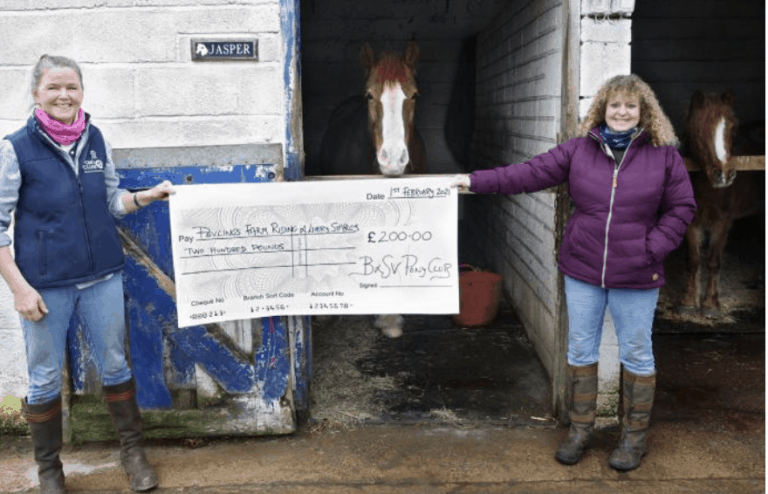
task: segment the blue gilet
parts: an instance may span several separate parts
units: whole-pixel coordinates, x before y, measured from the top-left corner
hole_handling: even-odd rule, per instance
[[[19,196],[14,215],[14,239],[15,261],[27,281],[36,289],[59,287],[95,280],[122,269],[125,261],[114,218],[109,211],[104,173],[107,160],[106,147],[102,134],[95,126],[89,126],[88,139],[79,155],[77,177],[69,163],[46,137],[34,118],[30,117],[26,126],[7,137],[12,144],[18,160],[21,177]]]

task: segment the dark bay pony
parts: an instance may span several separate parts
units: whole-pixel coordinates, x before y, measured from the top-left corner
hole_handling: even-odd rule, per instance
[[[321,144],[320,157],[320,169],[323,175],[350,175],[381,174],[389,176],[399,176],[409,173],[425,173],[426,163],[424,144],[414,124],[418,89],[415,77],[420,51],[416,43],[411,40],[403,54],[385,51],[377,57],[368,42],[361,48],[360,61],[364,74],[364,94],[350,98],[338,106],[331,116]]]
[[[414,124],[418,89],[415,77],[420,51],[416,43],[411,40],[402,54],[385,51],[376,56],[370,44],[366,43],[360,51],[360,62],[363,69],[365,82],[363,95],[351,97],[334,110],[322,141],[320,155],[320,170],[323,175],[353,175],[380,174],[393,177],[408,174],[423,174],[426,170],[426,160],[424,144]],[[402,336],[403,318],[398,314],[378,315],[375,325],[384,335],[394,338]]]
[[[677,311],[681,313],[696,313],[700,309],[707,318],[721,317],[719,298],[719,273],[726,240],[734,220],[758,213],[764,208],[764,173],[750,171],[737,174],[732,156],[738,123],[733,111],[734,97],[732,91],[716,94],[707,94],[696,90],[690,101],[686,117],[685,140],[688,154],[698,165],[702,171],[692,173],[692,182],[698,207],[695,218],[688,228],[686,233],[689,255],[689,262],[685,290]],[[704,273],[706,277],[706,289],[704,299],[700,300],[699,293]]]

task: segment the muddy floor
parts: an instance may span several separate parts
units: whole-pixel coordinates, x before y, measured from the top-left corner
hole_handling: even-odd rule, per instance
[[[310,425],[314,427],[388,423],[450,423],[463,426],[479,423],[506,425],[552,422],[549,381],[518,318],[506,301],[498,318],[488,327],[471,329],[454,327],[449,316],[406,316],[404,336],[394,340],[379,335],[368,316],[345,317],[317,320],[313,323],[314,365]],[[658,368],[657,406],[653,413],[662,421],[707,421],[707,417],[726,418],[730,412],[740,416],[758,416],[764,413],[765,367],[765,229],[760,215],[735,222],[724,254],[720,277],[720,294],[723,316],[713,320],[697,315],[680,316],[674,311],[685,281],[688,248],[685,244],[670,255],[665,264],[668,284],[662,289],[654,327],[654,347]]]
[[[605,482],[622,481],[604,463],[619,434],[614,426],[596,432],[596,444],[578,468],[568,470],[552,461],[552,450],[564,431],[551,414],[549,380],[514,312],[506,304],[498,318],[487,328],[470,329],[454,327],[449,316],[407,316],[404,337],[394,340],[381,336],[367,316],[317,319],[313,325],[314,371],[311,412],[296,435],[276,438],[220,438],[150,441],[148,450],[167,486],[284,482],[315,482],[327,486],[396,484],[405,478],[424,486],[454,481],[487,483],[489,490],[498,482],[502,493],[513,479],[529,478],[541,485],[567,479],[586,482],[580,492],[590,492],[590,478]],[[680,319],[669,310],[678,291],[685,258],[683,251],[671,255],[668,265],[669,283],[661,299],[653,334],[658,377],[649,447],[653,451],[633,479],[663,479],[672,474],[677,480],[747,478],[744,490],[707,490],[711,492],[753,492],[765,474],[765,338],[764,241],[754,242],[754,224],[745,223],[733,236],[723,262],[722,295],[727,314],[719,320]],[[67,445],[64,454],[74,474],[69,485],[77,490],[125,489],[125,482],[119,474],[116,444]],[[28,438],[0,437],[0,477],[23,491],[33,466]],[[286,470],[286,462],[297,466]]]
[[[453,327],[450,316],[405,316],[406,330],[402,338],[392,339],[379,335],[370,318],[340,318],[312,327],[315,347],[315,377],[312,390],[313,399],[311,416],[313,422],[370,423],[395,423],[448,422],[456,424],[466,424],[478,421],[500,424],[526,423],[531,420],[548,420],[549,385],[544,368],[535,356],[521,324],[513,312],[503,312],[490,327],[473,329]],[[344,352],[344,335],[349,338],[349,333],[356,335],[354,352]]]
[[[148,441],[148,454],[165,486],[176,492],[192,492],[205,486],[249,485],[267,492],[489,492],[710,492],[763,493],[765,454],[765,332],[665,332],[654,335],[659,377],[649,445],[651,452],[640,469],[630,474],[616,474],[605,463],[616,443],[619,430],[610,427],[597,431],[595,443],[577,468],[562,467],[551,458],[564,429],[548,415],[549,384],[513,313],[504,313],[492,329],[468,331],[450,327],[439,331],[429,320],[429,328],[415,329],[396,342],[370,332],[372,348],[362,352],[347,340],[345,348],[355,358],[348,368],[336,358],[337,368],[319,367],[319,378],[340,372],[351,375],[358,388],[337,384],[330,393],[331,403],[313,403],[313,416],[294,436]],[[63,453],[71,492],[128,492],[114,442],[67,445]],[[27,438],[0,438],[0,485],[7,482],[9,492],[26,491],[34,466]],[[209,492],[247,492],[238,490],[205,490]]]
[[[547,377],[514,313],[505,311],[490,328],[470,329],[456,328],[435,316],[407,318],[409,329],[401,339],[393,340],[378,335],[362,321],[355,321],[356,331],[370,332],[371,346],[353,357],[347,370],[353,378],[350,385],[344,385],[345,375],[324,373],[323,361],[317,363],[313,410],[308,427],[338,426],[347,427],[387,423],[448,423],[462,427],[484,424],[515,426],[555,422],[550,413],[550,386]],[[756,329],[764,326],[764,318],[752,311],[732,313],[736,323],[700,326],[696,332],[693,324],[662,321],[654,335],[654,350],[657,362],[658,379],[654,420],[696,424],[701,427],[738,429],[740,421],[762,420],[765,412],[765,332]],[[321,330],[333,332],[335,327],[330,326]]]

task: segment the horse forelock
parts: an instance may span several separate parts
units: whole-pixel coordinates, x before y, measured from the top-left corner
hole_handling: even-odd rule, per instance
[[[398,83],[404,88],[412,81],[409,73],[409,69],[401,58],[394,55],[384,54],[373,70],[374,82],[378,84],[386,85]]]

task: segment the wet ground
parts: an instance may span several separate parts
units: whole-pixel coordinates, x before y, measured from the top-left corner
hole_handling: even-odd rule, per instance
[[[356,364],[383,392],[362,393],[380,406],[378,416],[346,422],[313,419],[294,435],[275,437],[149,441],[148,457],[156,467],[162,486],[156,493],[193,494],[340,494],[557,493],[623,492],[629,494],[689,494],[712,493],[745,494],[765,492],[765,332],[664,332],[654,335],[659,377],[647,456],[638,470],[621,474],[610,469],[605,461],[617,442],[618,430],[610,427],[597,431],[594,445],[576,467],[566,467],[553,460],[554,449],[566,431],[547,415],[549,384],[513,314],[505,312],[492,328],[469,330],[448,327],[438,332],[431,321],[396,341],[374,336],[373,350],[355,358]],[[63,454],[69,491],[108,494],[129,492],[114,442],[98,442],[66,446]],[[0,492],[21,492],[29,489],[34,468],[28,438],[0,439]],[[353,401],[346,401],[341,416],[357,417]]]
[[[597,431],[595,444],[576,467],[564,467],[553,460],[554,447],[566,431],[550,416],[550,384],[516,315],[507,306],[489,328],[454,328],[448,316],[406,316],[405,336],[394,341],[378,334],[368,316],[326,319],[313,325],[314,367],[312,415],[295,435],[276,437],[150,441],[148,449],[149,460],[156,466],[163,487],[157,493],[223,493],[332,494],[359,492],[379,494],[609,492],[639,493],[765,493],[765,375],[764,242],[737,242],[750,237],[741,231],[724,259],[723,298],[727,301],[728,315],[720,321],[683,320],[669,316],[670,299],[678,291],[681,253],[672,258],[671,281],[656,319],[654,340],[658,377],[648,455],[640,469],[623,475],[611,470],[605,462],[617,441],[618,429],[610,427]],[[72,492],[109,493],[130,492],[118,464],[116,443],[69,444],[62,455],[69,474],[68,489]],[[20,492],[29,488],[34,467],[28,438],[0,438],[0,492]]]
[[[363,379],[374,378],[385,384],[354,396],[357,401],[345,401],[346,417],[358,417],[357,406],[377,412],[354,424],[383,424],[454,423],[516,426],[555,420],[550,415],[550,384],[543,367],[535,354],[522,326],[513,312],[503,312],[491,327],[470,329],[453,327],[448,316],[406,316],[406,331],[402,338],[394,340],[376,335],[370,348],[352,360]],[[765,324],[763,311],[742,310],[731,313],[736,322],[701,326],[688,322],[658,321],[653,335],[658,377],[654,421],[689,422],[705,427],[735,427],[740,419],[763,419],[765,409]],[[331,420],[335,417],[315,414],[313,421]]]

